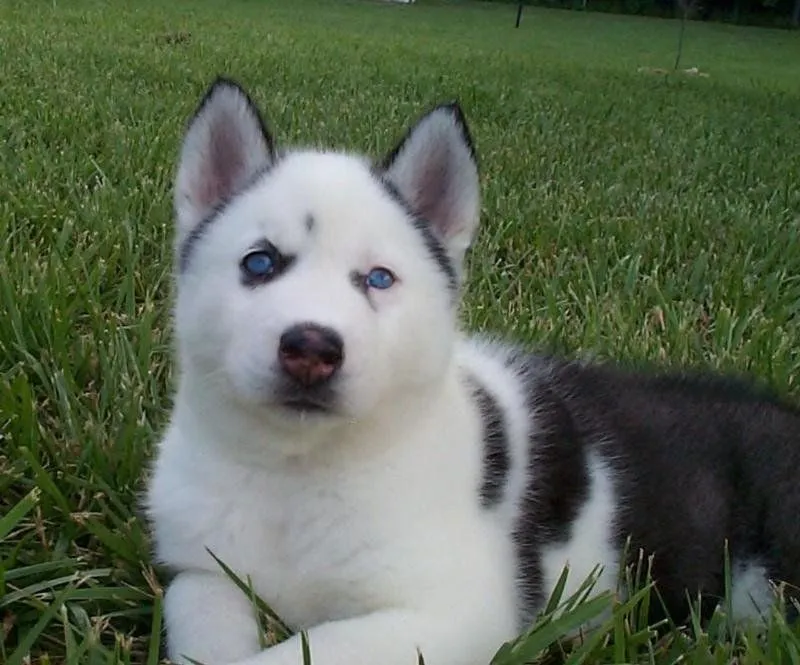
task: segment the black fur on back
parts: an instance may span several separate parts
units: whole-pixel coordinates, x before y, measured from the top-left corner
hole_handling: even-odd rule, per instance
[[[724,595],[724,547],[727,539],[732,561],[764,565],[772,579],[800,587],[800,410],[742,380],[706,375],[651,374],[625,371],[614,367],[531,357],[525,374],[534,427],[530,442],[532,456],[526,498],[516,534],[526,608],[534,609],[542,600],[539,546],[563,540],[575,515],[588,496],[587,455],[591,449],[611,468],[618,505],[615,518],[616,544],[622,552],[627,538],[631,537],[630,557],[654,554],[653,575],[668,612],[676,621],[687,618],[687,594],[709,596],[716,601]],[[658,602],[654,602],[654,619],[664,613]],[[715,603],[704,603],[704,611],[713,611]]]
[[[542,383],[528,393],[528,407],[535,424],[535,430],[531,437],[530,457],[526,471],[529,487],[522,498],[520,515],[515,535],[521,569],[520,577],[525,620],[532,619],[536,609],[547,600],[543,585],[540,556],[542,546],[562,543],[569,538],[571,525],[588,496],[589,475],[585,447],[586,442],[576,427],[573,415],[558,394]]]
[[[509,445],[503,411],[496,399],[474,376],[469,376],[468,381],[473,393],[473,397],[480,412],[483,425],[483,474],[480,492],[481,505],[485,508],[494,508],[502,502],[511,466]]]

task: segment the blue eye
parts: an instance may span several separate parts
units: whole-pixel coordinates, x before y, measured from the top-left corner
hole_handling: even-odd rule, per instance
[[[249,277],[262,279],[270,276],[275,270],[276,267],[274,258],[267,252],[259,250],[248,253],[242,261],[242,268]]]
[[[394,283],[396,278],[389,269],[377,267],[379,268],[373,268],[366,276],[366,285],[371,288],[383,290],[390,288]]]

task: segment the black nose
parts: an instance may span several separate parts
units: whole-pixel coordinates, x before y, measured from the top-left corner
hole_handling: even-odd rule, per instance
[[[280,338],[278,353],[278,360],[284,372],[304,386],[310,386],[321,383],[331,378],[342,364],[344,357],[343,341],[338,333],[333,330],[313,324],[300,324],[287,329]]]

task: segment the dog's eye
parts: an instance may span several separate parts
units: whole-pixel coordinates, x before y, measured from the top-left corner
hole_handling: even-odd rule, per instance
[[[269,251],[257,250],[249,253],[244,257],[241,263],[242,270],[248,278],[256,280],[262,280],[270,277],[276,271],[276,260]]]
[[[395,283],[395,277],[392,272],[385,268],[377,267],[371,270],[366,276],[365,280],[368,287],[382,290],[390,288]]]

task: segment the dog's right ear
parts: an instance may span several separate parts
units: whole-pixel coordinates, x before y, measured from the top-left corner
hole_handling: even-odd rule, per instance
[[[275,160],[274,142],[256,106],[243,89],[233,81],[219,78],[209,87],[189,124],[184,137],[174,191],[174,199],[179,241],[187,235],[194,227],[234,194],[260,171],[270,166]]]

